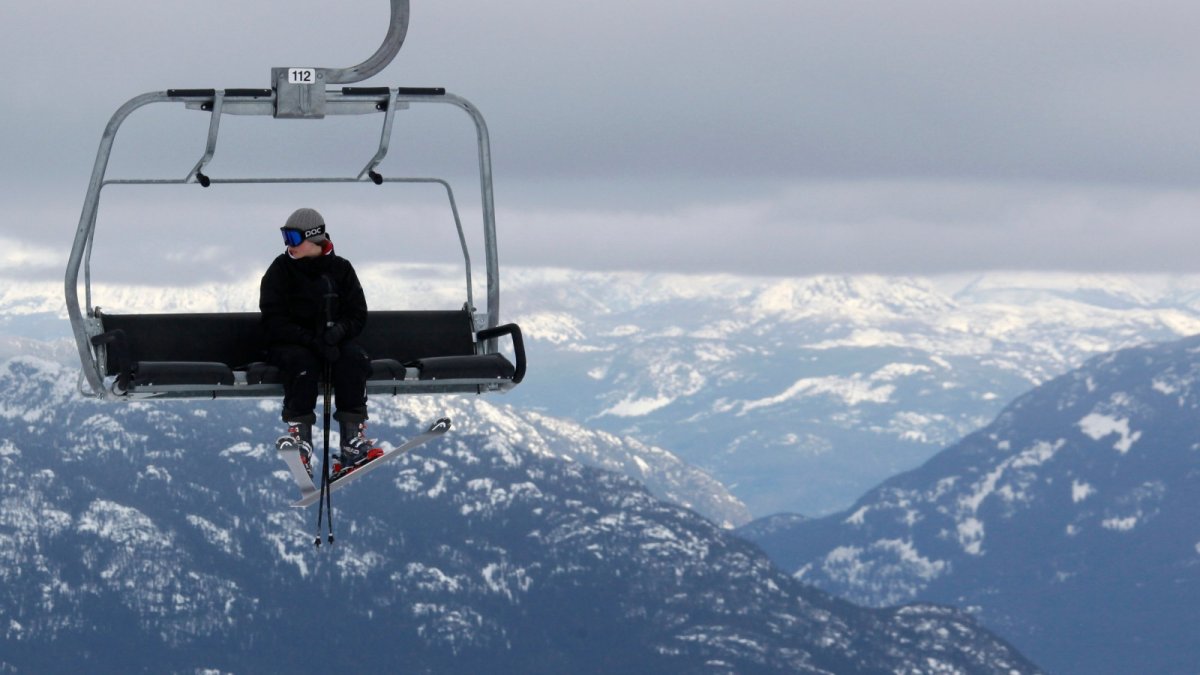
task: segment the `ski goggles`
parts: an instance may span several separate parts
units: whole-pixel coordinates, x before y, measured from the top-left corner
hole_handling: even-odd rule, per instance
[[[325,227],[323,224],[316,227],[302,230],[297,228],[290,228],[285,226],[280,228],[285,245],[291,247],[297,246],[306,239],[325,234]]]

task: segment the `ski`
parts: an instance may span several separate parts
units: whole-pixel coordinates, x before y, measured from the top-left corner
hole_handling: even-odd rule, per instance
[[[292,477],[300,490],[302,499],[311,497],[314,502],[319,495],[319,490],[314,483],[308,469],[303,465],[298,445],[287,435],[281,437],[275,442],[280,456],[288,467]]]
[[[398,446],[386,450],[379,456],[363,460],[349,467],[345,467],[330,479],[327,489],[333,492],[343,487],[388,461],[404,454],[446,433],[451,426],[451,420],[447,418],[440,418],[430,426],[428,430]],[[291,505],[298,508],[307,506],[317,502],[321,495],[320,490],[309,477],[300,461],[298,452],[294,452],[295,462],[299,466],[303,481],[293,467],[292,474],[301,490],[301,499]],[[285,454],[285,461],[289,461],[289,468],[291,463]]]

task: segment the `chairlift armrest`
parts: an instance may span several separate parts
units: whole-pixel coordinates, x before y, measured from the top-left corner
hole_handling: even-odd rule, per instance
[[[167,96],[173,98],[195,98],[211,100],[216,96],[216,89],[194,89],[167,89]]]
[[[127,389],[132,379],[132,362],[127,334],[123,329],[113,329],[91,338],[92,345],[98,347],[103,345],[114,351],[118,365],[117,386],[123,390]]]
[[[507,335],[512,338],[516,358],[515,371],[512,384],[518,384],[522,381],[526,371],[526,359],[521,330],[517,324],[510,323],[492,328],[482,330],[476,333],[477,339],[481,341],[492,339]]]
[[[444,87],[399,87],[396,92],[400,95],[416,95],[443,96],[447,93]]]
[[[391,90],[387,87],[343,87],[342,90],[343,95],[354,96],[390,96]]]

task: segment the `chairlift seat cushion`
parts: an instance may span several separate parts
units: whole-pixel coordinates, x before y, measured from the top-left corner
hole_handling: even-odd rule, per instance
[[[255,385],[264,384],[281,384],[282,380],[279,367],[265,362],[252,362],[245,367],[247,384]],[[376,359],[371,361],[372,371],[370,379],[375,380],[404,380],[406,369],[400,362],[394,359]]]
[[[494,353],[481,355],[430,357],[419,360],[414,363],[420,370],[420,380],[469,379],[513,379],[516,367],[503,355]]]
[[[264,361],[266,354],[260,327],[261,320],[259,313],[222,314],[216,313],[197,313],[193,314],[149,314],[105,315],[102,320],[106,330],[120,329],[124,331],[128,340],[127,349],[130,362],[219,362],[234,368],[256,361]],[[109,349],[108,373],[117,372],[117,350]]]
[[[269,351],[261,330],[261,316],[254,312],[219,314],[98,315],[108,340],[96,342],[106,346],[105,375],[124,377],[131,387],[169,387],[170,395],[227,395],[207,387],[219,386],[237,390],[243,370],[245,385],[259,385],[258,392],[283,384],[279,369],[265,360]],[[364,331],[355,341],[373,357],[369,386],[414,379],[413,370],[420,370],[419,379],[453,386],[453,380],[463,380],[463,387],[472,387],[481,381],[502,380],[516,381],[522,370],[498,353],[478,354],[472,316],[465,310],[444,311],[371,311]],[[518,348],[518,363],[522,363],[519,334],[512,335]]]
[[[234,375],[232,371],[226,364],[217,362],[141,361],[134,367],[132,381],[133,385],[234,385]]]
[[[255,385],[262,384],[280,384],[282,381],[279,368],[266,362],[252,362],[246,366],[247,384]]]
[[[371,380],[405,380],[406,369],[398,360],[392,359],[375,359],[371,361],[372,373],[370,377]]]

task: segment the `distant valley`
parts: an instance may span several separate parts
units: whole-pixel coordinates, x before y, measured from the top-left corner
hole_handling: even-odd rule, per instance
[[[1200,333],[1200,277],[992,274],[955,277],[800,277],[792,279],[509,269],[502,284],[502,318],[524,326],[531,365],[527,380],[503,401],[665,449],[720,481],[757,517],[784,511],[816,516],[842,509],[880,481],[915,466],[988,422],[1014,397],[1111,349]],[[408,265],[365,268],[362,275],[375,308],[455,308],[465,301],[461,271],[446,267]],[[241,284],[179,288],[97,287],[95,302],[113,311],[252,311],[256,306],[256,278]],[[20,331],[29,321],[44,336],[47,316],[62,311],[59,285],[15,284],[0,291],[0,336]],[[59,344],[54,355],[70,363],[72,347]],[[22,353],[11,337],[0,353]]]

